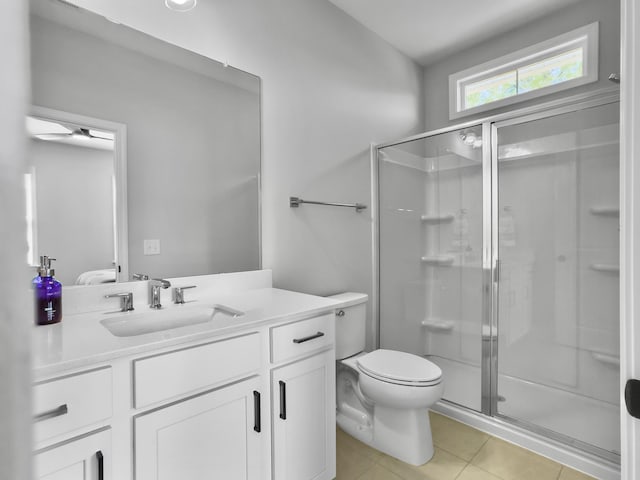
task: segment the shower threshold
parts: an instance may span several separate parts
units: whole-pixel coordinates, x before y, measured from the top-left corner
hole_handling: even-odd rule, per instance
[[[619,406],[603,401],[555,388],[504,375],[499,375],[498,382],[499,388],[498,411],[501,416],[544,428],[614,454],[620,455],[620,418]],[[480,367],[435,356],[426,356],[442,369],[445,382],[443,400],[480,412]]]

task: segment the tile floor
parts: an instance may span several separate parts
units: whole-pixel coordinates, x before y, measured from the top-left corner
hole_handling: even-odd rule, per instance
[[[417,467],[404,463],[369,447],[339,429],[337,431],[337,480],[588,480],[593,478],[548,459],[484,433],[444,416],[433,412],[430,414],[435,450],[434,458],[425,465]]]

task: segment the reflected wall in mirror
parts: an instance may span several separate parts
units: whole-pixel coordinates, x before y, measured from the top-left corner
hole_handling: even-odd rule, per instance
[[[30,170],[25,179],[27,215],[28,262],[37,266],[39,256],[57,252],[53,257],[64,261],[61,268],[56,278],[65,285],[87,285],[120,281],[128,279],[127,264],[126,153],[126,126],[45,108],[34,107],[27,119],[27,129],[29,136]]]
[[[32,100],[37,106],[126,127],[126,172],[115,183],[116,192],[126,182],[127,221],[110,238],[124,236],[122,249],[113,245],[114,256],[124,281],[131,277],[123,272],[139,272],[154,277],[172,277],[260,269],[260,78],[116,24],[82,9],[51,0],[31,0]],[[57,276],[65,275],[67,285],[77,280],[73,255],[65,252],[79,252],[89,240],[80,234],[81,230],[97,232],[114,219],[95,213],[96,223],[79,228],[65,240],[65,249],[38,248],[38,254],[57,258]],[[70,208],[60,208],[68,217],[58,220],[56,228],[67,229],[85,200],[77,197],[77,205],[70,199]],[[159,241],[159,254],[145,254],[145,240]],[[71,177],[74,167],[61,165],[55,169],[57,178]],[[101,260],[95,264],[83,264],[83,271],[111,269]],[[36,228],[46,219],[38,213]],[[116,226],[123,220],[116,213]],[[60,143],[46,148],[63,148]],[[77,122],[69,126],[87,127]],[[51,199],[52,207],[56,202],[55,194]]]

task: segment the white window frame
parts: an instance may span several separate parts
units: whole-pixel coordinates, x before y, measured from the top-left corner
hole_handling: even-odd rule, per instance
[[[553,38],[484,63],[472,67],[453,74],[449,76],[449,107],[450,119],[454,119],[528,100],[594,82],[598,81],[598,48],[599,26],[597,21]],[[509,97],[467,109],[463,109],[464,89],[466,85],[487,79],[581,47],[583,48],[583,73],[581,77]]]

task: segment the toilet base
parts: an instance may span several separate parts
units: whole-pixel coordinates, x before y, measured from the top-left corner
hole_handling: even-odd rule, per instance
[[[434,452],[428,408],[408,410],[401,410],[377,405],[374,407],[373,424],[366,425],[338,411],[336,418],[338,426],[347,433],[369,446],[409,464],[418,466],[428,462],[433,456]]]

